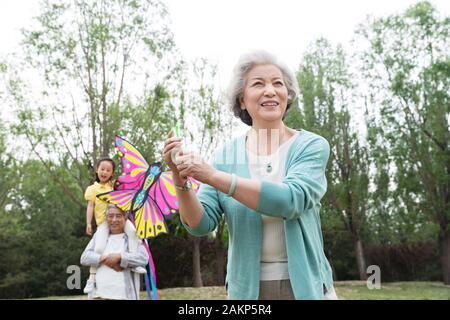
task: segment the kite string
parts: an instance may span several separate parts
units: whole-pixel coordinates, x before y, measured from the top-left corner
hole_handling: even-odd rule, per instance
[[[145,272],[144,277],[146,288],[147,296],[150,301],[151,299],[150,286],[149,281],[149,277],[147,272],[146,274]]]
[[[148,257],[150,268],[149,267],[151,284],[152,291],[154,295],[154,300],[159,300],[159,294],[157,290],[156,283],[156,275],[155,268],[150,249],[146,239],[143,239],[143,243],[148,255]],[[150,287],[148,283],[148,276],[149,275],[145,274],[145,280],[148,298],[151,299],[150,293],[149,290]],[[133,225],[136,229],[135,222],[135,221],[131,211],[129,211],[129,216]]]

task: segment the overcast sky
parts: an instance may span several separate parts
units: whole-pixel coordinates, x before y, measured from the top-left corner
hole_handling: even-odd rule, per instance
[[[402,12],[418,1],[414,0],[220,0],[163,0],[168,6],[172,22],[172,27],[177,45],[185,58],[190,59],[205,57],[218,66],[219,85],[223,90],[227,86],[232,69],[239,56],[246,51],[254,49],[264,49],[275,54],[295,71],[298,66],[303,52],[312,41],[322,36],[336,44],[340,43],[346,46],[354,34],[355,27],[369,15],[382,16]],[[39,0],[2,0],[0,11],[0,58],[18,48],[21,37],[20,29],[32,25],[32,17],[39,15]],[[450,15],[450,0],[428,0],[443,14]],[[237,128],[236,135],[243,132],[249,128],[241,123]],[[8,118],[8,110],[0,109],[0,116]]]
[[[412,0],[277,0],[228,0],[224,1],[204,0],[167,0],[172,19],[176,42],[187,57],[205,56],[218,64],[221,75],[221,82],[227,83],[232,69],[240,54],[250,49],[265,49],[274,53],[294,69],[298,67],[302,53],[311,41],[321,36],[326,37],[334,43],[348,43],[353,35],[356,25],[364,20],[368,14],[377,16],[403,12],[407,7],[417,2]],[[429,1],[441,12],[450,14],[450,0]]]
[[[408,7],[418,1],[412,0],[266,0],[165,0],[170,12],[172,23],[172,29],[176,38],[176,43],[186,58],[205,57],[218,65],[221,86],[226,86],[233,66],[240,54],[251,49],[265,49],[276,54],[293,69],[297,68],[302,53],[310,42],[323,35],[334,43],[348,43],[352,36],[356,25],[364,20],[368,14],[377,16],[403,12]],[[3,0],[0,12],[0,56],[12,51],[18,45],[20,37],[19,29],[30,25],[32,17],[38,14],[39,0]],[[450,14],[450,0],[432,0],[430,1],[441,13]]]

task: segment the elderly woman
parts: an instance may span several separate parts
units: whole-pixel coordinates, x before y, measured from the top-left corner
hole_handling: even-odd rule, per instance
[[[90,298],[99,299],[124,300],[139,300],[140,282],[139,274],[134,271],[146,266],[148,257],[142,242],[138,242],[137,250],[130,250],[128,237],[124,230],[127,217],[123,211],[114,205],[110,204],[107,208],[106,214],[107,222],[109,229],[109,235],[105,240],[103,255],[95,251],[96,241],[102,241],[100,235],[96,232],[84,251],[80,260],[82,265],[98,267],[96,275],[96,287]]]
[[[298,93],[296,79],[286,66],[269,53],[258,51],[242,56],[235,67],[229,91],[231,106],[235,115],[252,128],[247,133],[226,143],[215,152],[211,165],[206,162],[195,152],[182,151],[182,141],[170,133],[165,143],[164,158],[173,173],[182,222],[191,234],[199,236],[207,234],[215,229],[224,213],[229,230],[229,243],[226,285],[229,299],[325,299],[335,297],[334,293],[331,267],[324,253],[319,211],[321,206],[320,201],[327,189],[325,170],[329,155],[329,144],[323,137],[302,129],[297,131],[288,127],[282,122]],[[197,195],[192,190],[188,177],[192,177],[203,183]],[[173,163],[171,155],[174,150],[181,150]]]

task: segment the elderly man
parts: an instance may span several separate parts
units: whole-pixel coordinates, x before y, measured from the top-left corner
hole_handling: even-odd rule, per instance
[[[129,249],[129,240],[124,230],[127,215],[120,209],[114,205],[109,204],[107,208],[106,214],[109,233],[103,254],[101,254],[95,251],[95,242],[100,240],[101,236],[96,232],[84,251],[81,257],[80,261],[82,265],[98,267],[96,278],[96,287],[90,298],[99,299],[130,300],[138,300],[140,288],[139,274],[135,272],[136,268],[146,266],[148,257],[142,242],[139,243],[136,251]]]

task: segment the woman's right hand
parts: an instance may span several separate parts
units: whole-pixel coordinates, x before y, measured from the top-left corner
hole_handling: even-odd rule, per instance
[[[165,162],[171,171],[175,179],[179,177],[179,172],[177,168],[175,163],[173,163],[172,156],[172,151],[177,148],[182,148],[182,138],[180,137],[175,137],[173,131],[170,131],[165,141],[163,154]]]

